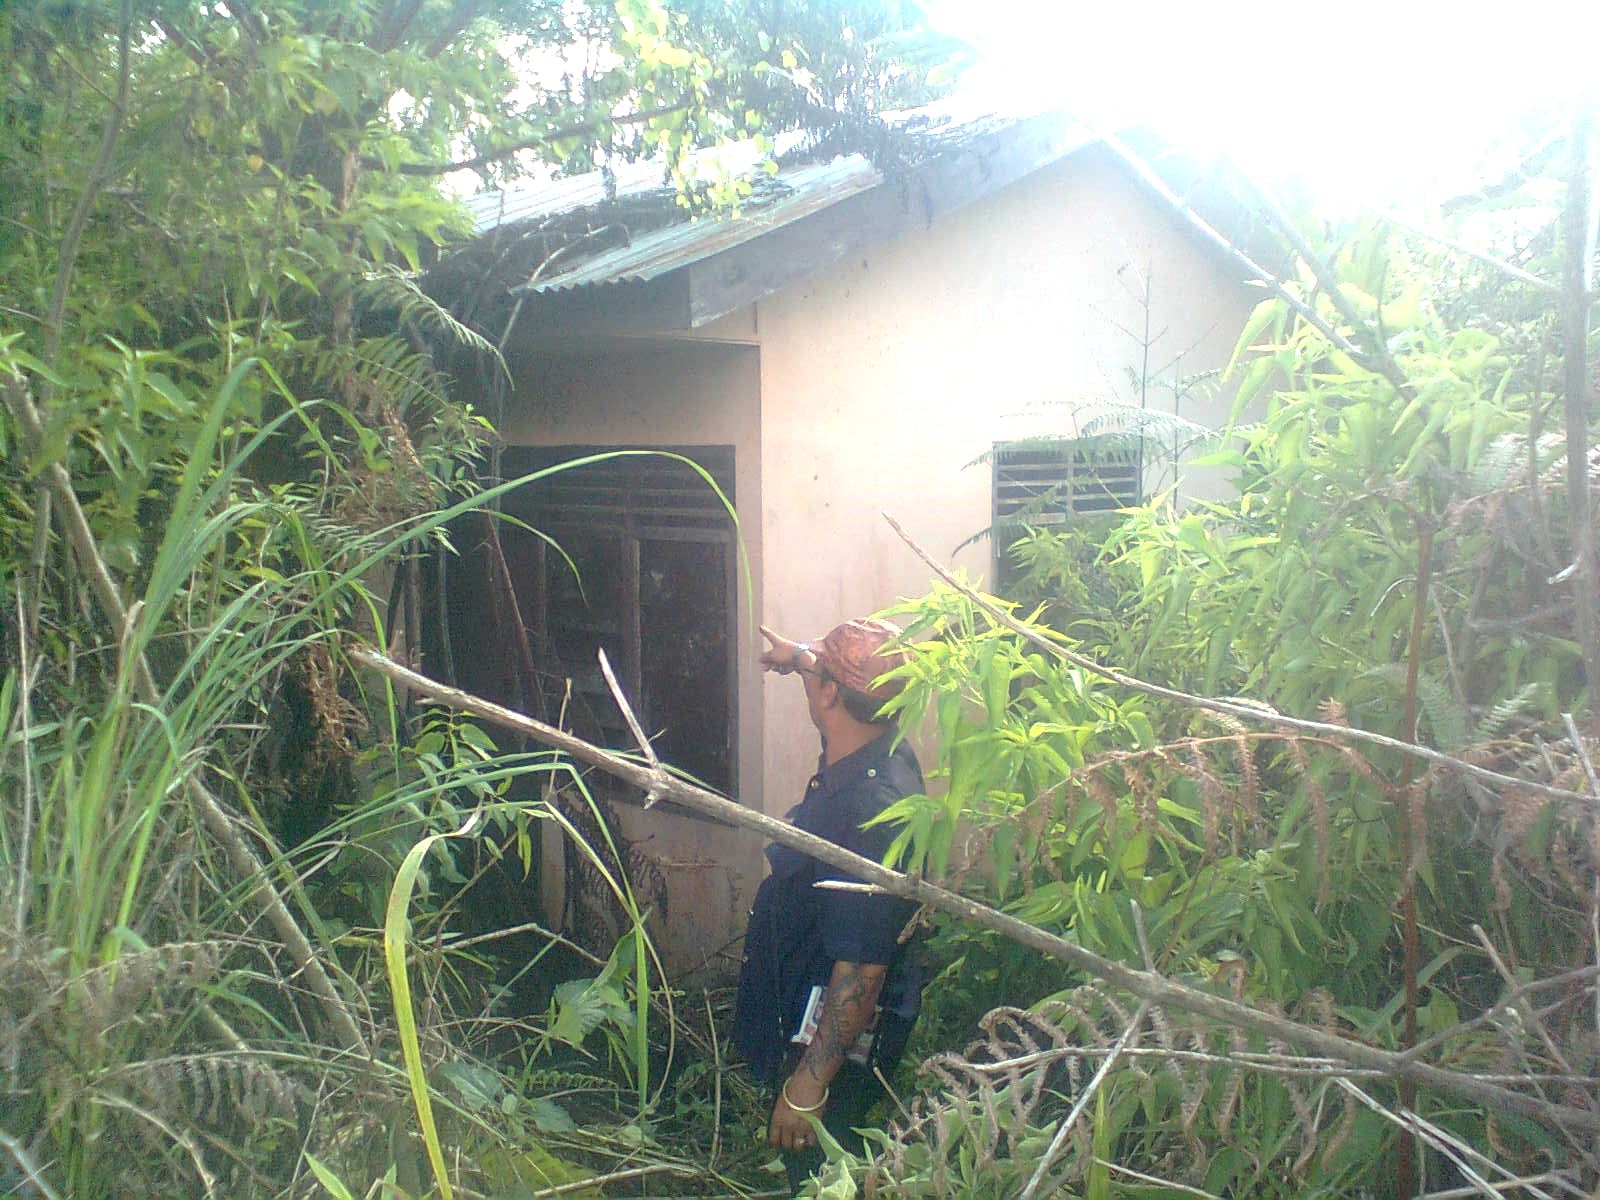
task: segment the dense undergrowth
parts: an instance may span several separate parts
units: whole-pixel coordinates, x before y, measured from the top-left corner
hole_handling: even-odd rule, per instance
[[[1349,725],[1417,741],[1476,765],[1593,796],[1594,717],[1581,625],[1571,505],[1596,472],[1586,423],[1560,430],[1558,307],[1496,267],[1460,264],[1386,224],[1360,224],[1300,252],[1297,271],[1260,306],[1239,340],[1235,426],[1208,458],[1232,477],[1234,498],[1174,509],[1166,498],[1083,527],[1036,529],[1015,545],[1022,577],[1009,603],[944,589],[899,611],[918,650],[903,708],[938,722],[945,791],[900,806],[908,862],[1012,913],[1116,958],[1381,1047],[1425,1044],[1440,1065],[1515,1082],[1592,1113],[1600,1042],[1595,986],[1600,825],[1594,803],[1481,781],[1341,736]],[[1411,1194],[1538,1175],[1538,1186],[1593,1188],[1594,1137],[1356,1073],[1340,1080],[1296,1047],[1169,1011],[1135,1019],[1136,997],[1114,993],[984,929],[941,919],[932,942],[944,963],[919,1035],[932,1088],[897,1122],[878,1162],[853,1168],[878,1196],[1088,1195],[1361,1196]],[[1514,210],[1505,252],[1552,279],[1561,274],[1552,211]],[[1038,1166],[1063,1117],[1113,1043],[1134,1033],[1050,1169]],[[1053,638],[1081,654],[1192,698],[1135,692],[1048,652]],[[1078,441],[1088,453],[1115,449],[1126,419]],[[1283,730],[1251,710],[1316,718],[1321,729]],[[952,1055],[997,996],[1026,1008],[990,1011],[972,1048]],[[1401,1109],[1433,1124],[1405,1151]],[[1566,475],[1566,437],[1582,439],[1584,471]],[[1206,707],[1204,697],[1250,697],[1230,713]],[[1508,1007],[1514,987],[1551,980]]]
[[[0,691],[0,1189],[53,1196],[741,1195],[778,1190],[758,1136],[764,1104],[723,1047],[727,995],[672,987],[643,932],[644,909],[591,783],[556,756],[430,709],[347,668],[348,638],[415,654],[423,587],[453,519],[496,502],[476,476],[493,430],[454,400],[432,351],[466,345],[495,371],[494,339],[425,299],[414,274],[464,227],[431,180],[466,143],[487,160],[518,143],[567,168],[817,115],[815,88],[795,99],[791,36],[752,40],[734,4],[691,26],[655,3],[616,4],[42,4],[4,9],[0,251],[0,551],[4,629]],[[1572,355],[1539,290],[1442,258],[1380,226],[1306,249],[1300,269],[1243,333],[1240,414],[1262,412],[1225,443],[1238,498],[1175,513],[1158,501],[1104,529],[1035,534],[1023,546],[1032,627],[1152,681],[1323,716],[1324,733],[1287,732],[1117,686],[1053,657],[967,595],[943,590],[909,607],[908,721],[931,712],[944,754],[940,794],[902,807],[908,864],[1120,961],[1150,963],[1172,978],[1380,1046],[1432,1039],[1428,1060],[1569,1106],[1594,1104],[1594,811],[1341,741],[1343,724],[1403,735],[1503,772],[1581,792],[1592,717],[1563,451],[1557,371]],[[1392,1190],[1401,1106],[1434,1122],[1413,1160],[1435,1188],[1499,1166],[1594,1188],[1593,1137],[1311,1061],[1292,1049],[1109,991],[993,934],[939,920],[927,948],[941,966],[877,1161],[838,1160],[821,1188],[881,1195],[1375,1195]],[[488,873],[528,874],[545,824],[558,825],[611,897],[619,938],[596,951],[541,932],[473,927],[461,897]],[[599,29],[613,42],[612,66],[509,114],[511,37],[562,47]],[[816,52],[868,92],[822,102],[886,106],[904,41],[855,41]],[[1548,213],[1506,252],[1554,278],[1560,245]],[[1516,980],[1559,979],[1516,1005],[1476,926]],[[813,35],[850,6],[820,4],[800,14]],[[1128,1028],[1120,1062],[1091,1090],[1088,1076]],[[1415,971],[1404,953],[1406,895],[1416,903]],[[1086,1109],[1058,1136],[1074,1095]]]

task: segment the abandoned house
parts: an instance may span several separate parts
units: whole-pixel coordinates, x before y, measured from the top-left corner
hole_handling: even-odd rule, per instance
[[[706,477],[664,456],[614,457],[528,484],[505,497],[504,511],[550,539],[501,522],[499,566],[469,536],[449,571],[452,659],[460,683],[626,749],[634,746],[595,662],[604,647],[662,759],[743,802],[779,816],[797,801],[819,750],[797,683],[759,672],[761,622],[800,639],[929,588],[929,575],[880,516],[893,513],[922,545],[976,577],[992,577],[997,547],[972,535],[1042,491],[1050,519],[1134,502],[1165,482],[1154,454],[1103,462],[1026,439],[1074,432],[1085,413],[1110,403],[1162,407],[1204,424],[1221,424],[1229,402],[1215,381],[1258,295],[1103,142],[1064,113],[973,114],[950,102],[897,118],[911,148],[890,162],[822,145],[784,158],[736,211],[691,220],[654,164],[521,186],[474,199],[478,240],[434,271],[430,289],[482,328],[504,328],[509,381],[478,369],[460,374],[506,439],[498,470],[507,479],[607,448],[663,449],[694,459]],[[659,940],[669,964],[692,970],[732,948],[764,862],[754,838],[682,813],[617,806],[631,864],[654,881]],[[573,911],[582,881],[557,868],[559,833],[549,835],[540,884],[549,921]],[[737,511],[737,526],[705,479],[713,479]]]

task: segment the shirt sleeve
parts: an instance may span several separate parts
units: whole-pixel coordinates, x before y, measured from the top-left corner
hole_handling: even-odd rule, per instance
[[[898,950],[898,937],[915,908],[913,902],[895,896],[821,889],[819,897],[819,937],[824,954],[836,961],[876,964],[889,964]],[[895,797],[878,793],[871,801],[854,807],[855,816],[833,839],[841,846],[874,861],[880,861],[897,831],[892,825],[861,829],[858,822],[883,809]],[[824,864],[818,869],[817,878],[855,882],[862,881],[842,869]]]

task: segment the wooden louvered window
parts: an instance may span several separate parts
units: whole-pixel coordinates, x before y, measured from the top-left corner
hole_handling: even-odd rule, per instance
[[[1000,591],[1016,578],[1017,566],[1009,550],[1028,529],[1060,526],[1088,514],[1107,513],[1141,503],[1142,455],[1138,450],[1111,453],[1088,450],[1074,440],[997,443],[992,454],[993,471],[992,538],[995,551],[994,578]]]
[[[550,718],[564,704],[564,719],[575,732],[620,749],[636,749],[600,672],[596,652],[603,647],[661,759],[730,795],[736,790],[736,544],[733,520],[705,480],[685,463],[654,455],[629,455],[562,471],[518,489],[505,498],[504,510],[557,543],[511,528],[502,534],[523,620],[546,694],[540,706]],[[589,446],[507,448],[502,458],[502,476],[511,478],[609,449]],[[734,454],[732,446],[670,448],[697,462],[713,477],[730,503],[734,501]]]

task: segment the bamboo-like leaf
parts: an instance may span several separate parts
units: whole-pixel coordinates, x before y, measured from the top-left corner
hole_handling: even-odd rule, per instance
[[[424,858],[435,845],[448,838],[469,836],[481,817],[481,810],[475,810],[458,831],[424,837],[407,853],[398,870],[389,895],[384,922],[384,954],[406,1075],[419,1123],[419,1129],[442,1200],[452,1200],[453,1192],[433,1113],[431,1094],[422,1058],[410,988],[407,961],[410,901]]]

